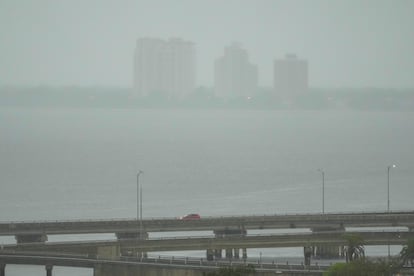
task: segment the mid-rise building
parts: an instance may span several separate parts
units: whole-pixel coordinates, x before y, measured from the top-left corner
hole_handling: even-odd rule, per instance
[[[285,101],[292,101],[296,100],[298,96],[302,95],[308,91],[308,62],[302,59],[298,59],[296,55],[291,54],[287,54],[284,59],[276,59],[274,62],[274,87],[276,95],[280,96],[281,99]]]
[[[257,91],[258,81],[258,73],[257,66],[249,62],[247,51],[241,48],[239,44],[234,43],[230,46],[225,48],[224,55],[215,61],[215,74],[214,83],[216,96],[227,99],[243,97],[246,98],[252,96]]]
[[[144,97],[152,94],[156,94],[171,98],[183,98],[192,92],[195,87],[195,48],[194,43],[177,38],[171,38],[168,41],[156,38],[138,38],[136,46],[134,64],[134,97]]]

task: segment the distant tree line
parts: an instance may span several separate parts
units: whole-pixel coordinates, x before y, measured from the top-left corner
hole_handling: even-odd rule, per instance
[[[33,87],[0,87],[0,106],[42,106],[65,107],[96,107],[119,108],[202,108],[273,109],[296,109],[315,110],[338,109],[367,110],[391,110],[414,111],[414,89],[382,89],[378,88],[344,89],[322,89],[312,88],[304,94],[293,97],[287,101],[270,88],[263,87],[254,92],[251,97],[246,98],[238,97],[225,99],[215,96],[213,88],[207,87],[199,87],[187,97],[179,99],[170,97],[165,93],[155,91],[146,97],[133,98],[130,88],[116,87],[90,87],[68,86],[61,87],[47,86],[37,86]]]

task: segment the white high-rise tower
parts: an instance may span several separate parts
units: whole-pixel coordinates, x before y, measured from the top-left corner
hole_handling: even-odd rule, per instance
[[[215,65],[215,77],[214,81],[215,89],[215,93],[217,97],[226,98],[237,98],[242,97],[246,98],[253,95],[257,91],[258,81],[258,77],[257,66],[249,63],[247,51],[241,48],[239,44],[234,43],[230,46],[225,48],[224,55],[216,60]]]
[[[170,98],[182,98],[193,92],[195,85],[195,50],[194,43],[177,38],[172,38],[167,41],[155,38],[139,38],[136,45],[134,65],[134,97],[144,97],[155,93]]]
[[[285,101],[293,101],[297,99],[297,97],[302,95],[308,91],[308,62],[302,59],[298,59],[296,55],[288,54],[282,59],[276,59],[274,62],[274,85],[275,93],[281,97]]]

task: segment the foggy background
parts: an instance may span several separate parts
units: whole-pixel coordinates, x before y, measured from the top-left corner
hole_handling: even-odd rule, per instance
[[[137,217],[136,176],[138,170],[143,170],[143,217],[177,217],[190,213],[200,213],[201,217],[252,214],[320,213],[325,203],[326,212],[381,212],[387,209],[387,166],[398,164],[391,172],[390,194],[391,210],[412,210],[414,159],[412,144],[414,140],[414,0],[174,0],[0,0],[0,217],[0,221],[131,218]],[[130,102],[136,41],[140,36],[164,39],[175,37],[194,42],[196,51],[196,90],[207,97],[190,100],[186,110],[178,110],[176,104]],[[251,63],[257,64],[260,92],[255,101],[223,105],[218,101],[200,104],[210,95],[214,82],[214,62],[232,42],[239,42],[247,52]],[[309,62],[309,92],[297,110],[267,100],[273,92],[273,62],[288,53],[295,54]],[[16,268],[7,275],[44,275],[44,267],[34,273],[29,268],[19,273]],[[326,200],[322,203],[321,176],[318,167],[326,171]],[[268,254],[275,256],[289,256],[288,248]],[[55,275],[75,275],[66,270]],[[303,247],[292,255],[303,256]],[[197,106],[212,108],[205,110],[192,110]],[[248,256],[258,256],[259,251],[252,250]],[[89,276],[93,273],[87,270],[83,275]],[[386,255],[382,248],[377,255]]]
[[[310,65],[309,82],[310,87],[382,87],[405,88],[414,86],[414,18],[414,1],[406,0],[389,1],[383,0],[351,0],[277,1],[215,0],[203,1],[195,0],[163,1],[159,0],[143,1],[75,0],[65,1],[43,0],[1,0],[0,5],[0,85],[22,85],[26,86],[43,85],[117,86],[128,87],[132,85],[133,54],[137,37],[149,36],[162,38],[179,37],[196,43],[197,73],[197,85],[213,85],[213,61],[223,54],[223,49],[233,41],[239,42],[248,52],[251,61],[259,66],[259,85],[272,86],[273,59],[282,57],[287,53],[294,53],[308,60]]]

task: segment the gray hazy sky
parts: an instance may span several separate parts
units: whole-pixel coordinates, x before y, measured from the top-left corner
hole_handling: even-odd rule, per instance
[[[179,37],[196,43],[197,61],[197,85],[211,85],[213,81],[213,65],[216,58],[223,54],[224,47],[235,41],[240,42],[248,52],[252,63],[257,63],[259,70],[259,84],[268,86],[272,85],[273,60],[292,52],[309,61],[311,86],[320,87],[348,86],[353,87],[373,86],[380,87],[414,87],[414,0],[248,0],[49,0],[0,0],[0,85],[111,85],[130,86],[132,82],[132,62],[136,38],[146,36],[164,38]]]

